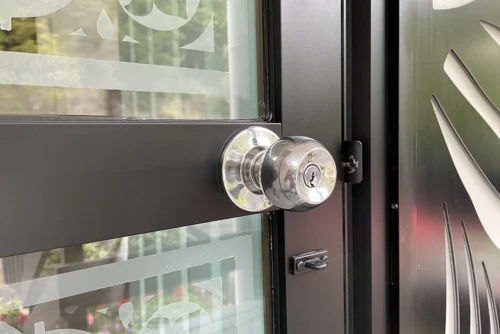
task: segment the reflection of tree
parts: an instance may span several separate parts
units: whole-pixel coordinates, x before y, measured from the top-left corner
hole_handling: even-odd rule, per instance
[[[55,269],[59,266],[61,265],[61,249],[54,249],[46,252],[46,256],[44,264],[41,271],[40,276],[41,277],[49,276],[55,274]]]
[[[169,283],[164,285],[162,289],[155,285],[147,284],[145,295],[141,295],[138,286],[140,282],[130,282],[122,287],[121,294],[107,293],[105,289],[98,293],[92,292],[77,297],[77,300],[84,301],[85,305],[73,304],[69,301],[60,302],[49,307],[59,307],[59,318],[55,323],[54,328],[68,328],[79,329],[95,333],[111,333],[140,332],[143,321],[157,311],[160,305],[164,306],[177,301],[188,300],[199,305],[206,310],[222,307],[209,293],[202,288],[194,285],[196,281],[184,282],[180,281],[179,271],[163,275],[162,280]],[[128,260],[180,248],[180,243],[182,236],[179,229],[174,229],[133,236],[123,239],[116,239],[91,243],[59,249],[55,249],[45,252],[38,277],[50,276],[59,274],[62,267],[66,266],[65,272],[82,269],[81,263],[90,263],[86,268],[98,265],[93,263],[107,258],[113,260],[109,263],[126,260],[127,258],[118,258],[123,242],[128,244]],[[14,305],[9,305],[10,312],[0,312],[0,320],[5,322],[25,333],[24,325],[33,308],[23,308],[21,302],[13,300]],[[132,302],[136,308],[129,326],[125,329],[119,318],[119,309],[122,304]],[[169,325],[154,319],[148,326],[154,330],[160,326]],[[72,305],[80,307],[72,314],[66,313],[65,308]],[[104,315],[95,311],[108,308]],[[148,300],[143,298],[147,296],[153,296]],[[0,311],[2,306],[0,302]]]
[[[18,300],[11,300],[7,302],[0,299],[0,310],[3,308],[13,308],[13,310],[8,312],[4,312],[0,311],[0,321],[4,322],[8,324],[15,329],[22,330],[29,314],[21,309],[21,302]]]
[[[10,51],[27,52],[36,53],[38,49],[36,44],[37,34],[36,19],[18,19],[13,21],[13,27],[12,31],[8,31],[0,30],[0,51]]]
[[[39,53],[39,41],[46,40],[50,40],[54,48],[59,49],[57,36],[52,36],[47,20],[37,20],[33,18],[27,18],[25,19],[13,19],[12,24],[13,29],[9,31],[0,30],[0,51],[5,51],[35,53]],[[2,100],[0,107],[0,113],[9,113],[13,114],[22,113],[30,113],[37,108],[38,101],[51,99],[52,95],[52,91],[37,87],[4,85],[0,87],[0,97]],[[2,66],[8,66],[8,64],[2,64]]]
[[[147,28],[132,20],[115,0],[90,1],[86,0],[75,0],[62,10],[46,17],[22,19],[13,19],[12,31],[0,31],[0,51],[6,51],[50,54],[169,66],[176,66],[223,71],[228,71],[226,0],[201,0],[199,9],[194,16],[185,26],[173,31],[155,31]],[[129,117],[190,118],[229,118],[229,107],[225,97],[186,94],[135,92],[93,92],[84,89],[11,86],[0,86],[0,97],[3,102],[0,108],[0,113],[17,114],[51,114],[55,113],[72,114],[92,114]],[[190,43],[200,36],[213,15],[214,22],[215,52],[211,53],[181,49],[180,47]],[[96,21],[103,9],[107,12],[115,26],[115,34],[112,40],[102,40],[96,30]],[[185,16],[185,0],[171,1],[155,0],[164,12],[173,15]],[[151,0],[134,0],[126,7],[135,13],[147,13],[155,1]],[[81,28],[85,31],[88,37],[74,36],[69,34]],[[125,36],[133,37],[139,44],[123,42]],[[103,103],[97,101],[104,98]]]
[[[134,258],[138,257],[142,255],[148,255],[155,254],[159,252],[164,252],[170,250],[179,248],[180,237],[180,233],[178,229],[173,230],[161,231],[134,236],[128,238],[129,252],[129,258]]]
[[[115,240],[96,242],[85,244],[81,246],[75,246],[62,249],[55,249],[47,251],[42,269],[39,276],[43,277],[57,274],[57,269],[66,262],[73,263],[78,263],[82,256],[83,261],[93,261],[107,258],[115,255],[119,248],[120,244],[120,239],[115,239]],[[63,253],[65,257],[63,260]]]
[[[152,0],[148,1],[136,0],[131,0],[131,4],[124,6],[128,9],[135,15],[142,16],[149,14],[152,10],[154,5],[162,12],[166,14],[171,15],[178,16],[183,18],[187,18],[186,4],[186,0],[177,0],[175,11],[171,1],[164,1]],[[135,5],[140,3],[140,6]]]
[[[227,16],[225,0],[200,1],[200,7],[194,17],[184,26],[178,30],[170,31],[153,31],[131,20],[125,12],[118,12],[119,31],[125,35],[133,32],[135,38],[140,44],[120,46],[120,59],[140,63],[152,63],[160,65],[228,71],[227,44]],[[155,93],[155,99],[158,106],[155,110],[159,117],[176,118],[229,118],[229,107],[225,98],[199,95],[163,93]],[[180,49],[180,47],[194,41],[205,29],[213,14],[214,24],[214,37],[215,49],[213,54],[204,52]],[[149,117],[155,108],[150,93],[135,93],[136,103],[136,116],[143,117]],[[128,7],[133,13],[145,13],[149,11],[152,1],[148,0],[135,0]],[[181,14],[182,10],[180,4],[186,1],[165,1],[163,7],[164,13]],[[128,104],[133,105],[131,94],[124,94],[129,97]],[[206,114],[212,112],[211,116]]]

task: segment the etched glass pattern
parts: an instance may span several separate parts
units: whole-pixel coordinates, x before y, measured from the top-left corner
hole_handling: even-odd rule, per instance
[[[251,216],[132,236],[0,259],[0,334],[34,334],[143,333],[265,333],[263,284],[265,267],[262,263],[262,227],[260,215]]]
[[[266,105],[262,102],[261,66],[261,25],[258,21],[259,0],[40,0],[4,0],[0,9],[0,115],[82,115],[145,119],[168,118],[191,119],[257,118]]]

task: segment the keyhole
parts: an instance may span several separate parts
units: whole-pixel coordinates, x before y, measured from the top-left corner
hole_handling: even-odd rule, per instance
[[[319,184],[321,180],[321,172],[319,168],[315,165],[309,165],[304,172],[303,181],[307,187],[312,188],[314,188],[319,185]]]
[[[310,180],[310,184],[313,185],[314,185],[315,176],[315,172],[313,172]]]

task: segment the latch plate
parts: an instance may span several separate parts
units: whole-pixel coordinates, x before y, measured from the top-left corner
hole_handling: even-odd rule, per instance
[[[290,257],[289,270],[290,274],[295,275],[300,275],[314,271],[326,269],[328,265],[328,258],[326,250],[317,250]]]
[[[342,178],[343,182],[348,183],[356,184],[362,182],[363,177],[362,154],[363,156],[362,147],[362,143],[359,141],[344,141],[342,145]]]

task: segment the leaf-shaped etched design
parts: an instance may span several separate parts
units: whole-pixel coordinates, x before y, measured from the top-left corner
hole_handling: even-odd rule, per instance
[[[486,31],[495,41],[499,46],[500,44],[500,28],[497,26],[489,22],[482,20],[480,22],[481,25]]]
[[[121,6],[130,18],[142,25],[151,29],[161,31],[169,31],[178,29],[188,23],[193,18],[199,7],[201,0],[185,0],[180,4],[176,1],[169,7],[169,1],[164,1],[152,2],[150,8],[144,1],[138,1],[120,0],[119,2]],[[138,10],[141,14],[136,14]],[[169,8],[164,8],[163,6],[167,6]]]
[[[496,246],[500,249],[500,225],[498,219],[500,216],[500,194],[491,183],[475,160],[456,130],[450,120],[437,98],[433,95],[431,102],[433,108],[444,139],[454,165],[457,172],[470,198],[481,223],[485,231]]]
[[[71,314],[75,313],[76,311],[79,307],[80,306],[74,305],[73,306],[69,306],[65,308],[65,312]]]
[[[460,58],[456,52],[452,49],[447,56],[444,65],[445,72],[456,87],[476,111],[484,120],[489,127],[494,131],[498,138],[500,138],[500,111],[486,94],[465,64]]]
[[[222,277],[217,277],[212,279],[194,284],[194,286],[197,286],[205,290],[209,293],[222,305],[223,303],[222,281]]]
[[[144,296],[146,297],[142,298],[142,302],[145,303],[149,301],[150,299],[154,297],[154,295],[147,295],[149,296]]]
[[[435,95],[431,97],[431,103],[447,147],[458,174],[474,205],[480,221],[488,235],[495,245],[500,249],[500,227],[497,219],[500,215],[500,195],[487,178],[467,148]],[[455,262],[448,210],[445,204],[445,225],[446,257],[446,329],[445,334],[455,334],[459,333],[458,302],[458,297]],[[481,333],[479,304],[473,264],[472,252],[464,223],[462,221],[462,228],[466,250],[467,270],[468,274],[470,302],[470,314],[471,318],[470,329],[471,334]],[[497,311],[493,293],[486,268],[483,261],[483,268],[487,293],[491,332],[493,334],[500,334]],[[469,76],[463,76],[466,80]]]
[[[480,305],[477,285],[476,281],[473,257],[465,222],[463,220],[461,221],[462,233],[465,247],[466,263],[467,274],[469,290],[470,316],[470,334],[480,334],[482,333],[480,309]]]
[[[433,0],[433,9],[436,10],[447,10],[461,7],[466,5],[474,1],[475,0]]]
[[[12,28],[11,18],[19,18],[38,17],[51,14],[61,9],[74,0],[6,0],[8,1],[2,0],[0,7],[0,29],[10,31]]]
[[[137,44],[140,43],[136,40],[127,35],[121,40],[124,42],[133,43]]]
[[[20,332],[16,329],[7,324],[7,323],[0,321],[0,333],[5,334],[21,334],[21,332]]]
[[[484,262],[482,262],[483,272],[486,286],[487,296],[488,307],[490,322],[490,334],[500,334],[500,328],[497,310],[495,298],[487,270],[486,266]]]
[[[449,213],[446,203],[443,203],[443,210],[445,226],[445,241],[446,249],[445,247],[446,259],[446,317],[445,334],[460,334],[460,326],[459,293],[457,279],[457,274],[455,258],[455,253],[451,229],[451,225]]]
[[[147,323],[155,319],[159,318],[163,318],[169,321],[170,326],[172,326],[182,317],[193,313],[198,312],[196,317],[195,323],[197,323],[198,329],[198,334],[212,334],[214,329],[214,325],[212,321],[210,316],[206,310],[196,303],[184,301],[178,301],[165,306],[156,311],[148,320]],[[150,328],[145,328],[140,334],[146,334]]]
[[[119,317],[124,327],[127,328],[133,316],[134,310],[133,304],[130,302],[125,302],[127,303],[122,304],[119,309]]]
[[[500,249],[500,226],[498,218],[500,214],[500,194],[484,173],[464,143],[436,96],[432,96],[431,103],[447,148],[460,179],[469,196],[481,223],[492,242]],[[454,85],[496,135],[500,139],[500,111],[485,93],[465,64],[454,50],[450,50],[444,64],[444,70]],[[466,249],[467,269],[469,285],[470,319],[470,334],[481,334],[481,324],[478,295],[474,271],[472,253],[464,222],[462,228]],[[500,334],[500,328],[494,295],[484,262],[482,262],[486,287],[490,324],[490,334]],[[496,42],[500,45],[500,28],[486,21],[479,22]],[[448,334],[448,315],[457,311],[456,305],[448,302],[448,289],[455,284],[453,277],[449,277],[447,267],[447,303],[446,308],[447,322],[446,333]],[[434,4],[438,2],[464,5],[472,1],[464,0],[434,0]],[[455,322],[453,330],[459,328],[459,323]],[[446,237],[447,244],[450,237],[448,231]],[[449,221],[445,213],[445,221]]]
[[[109,16],[105,10],[103,10],[100,15],[97,21],[97,30],[102,39],[112,39],[114,34],[114,26],[112,21]]]
[[[85,37],[88,35],[84,32],[83,28],[79,28],[79,29],[71,33],[70,35],[76,36],[80,36]]]
[[[215,46],[214,30],[214,26],[213,15],[205,29],[197,39],[190,43],[181,47],[183,49],[193,50],[205,52],[214,52]]]
[[[151,1],[135,0],[120,0],[120,2],[123,6],[127,6],[127,10],[128,10],[135,15],[141,16],[145,16],[151,13],[155,8],[165,14],[180,17],[188,20],[187,11],[187,0],[178,0],[174,1],[156,0]]]
[[[95,311],[102,314],[106,314],[108,310],[108,307],[104,307],[106,308],[98,309]]]

